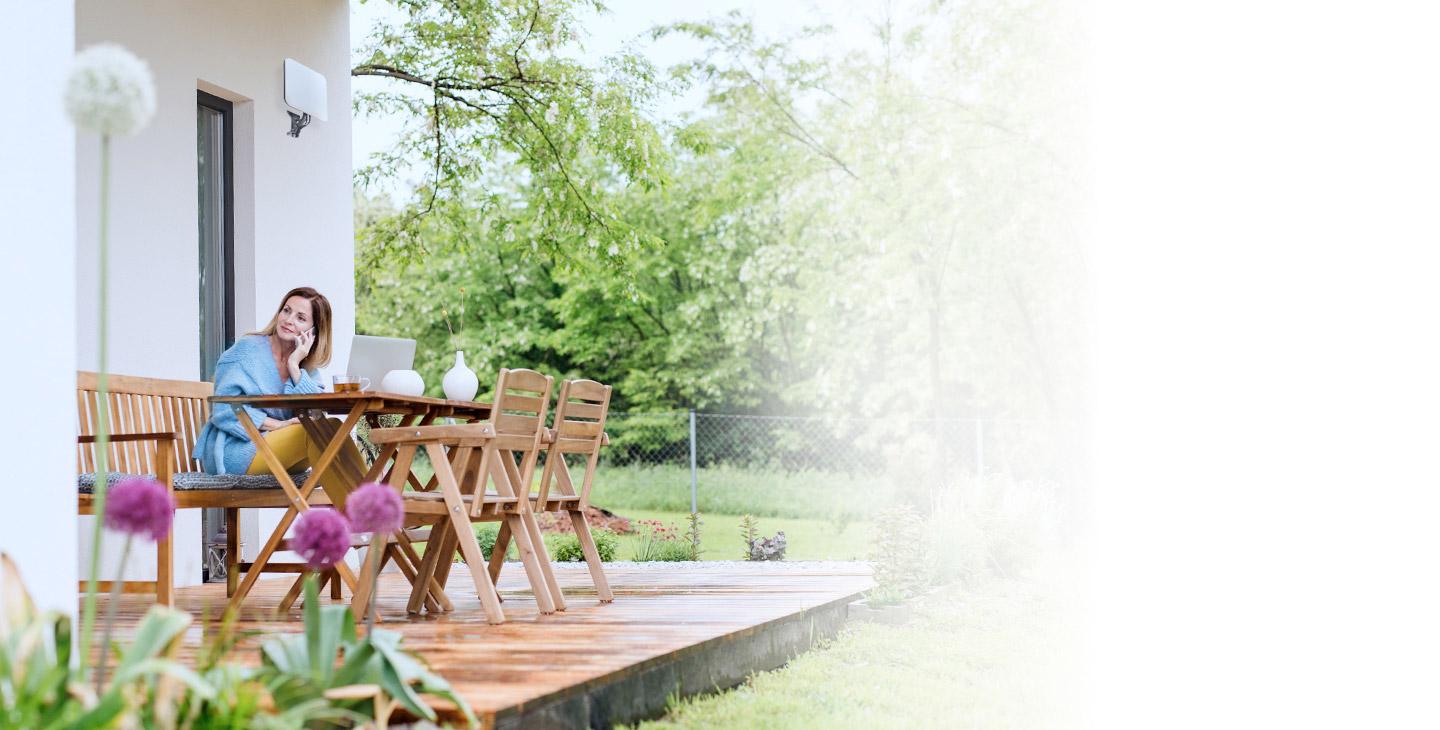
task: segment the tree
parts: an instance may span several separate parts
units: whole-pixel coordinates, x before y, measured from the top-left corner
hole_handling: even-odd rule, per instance
[[[386,256],[407,257],[428,249],[421,220],[462,199],[470,210],[523,206],[532,211],[529,247],[562,259],[585,254],[619,265],[623,257],[653,243],[617,215],[612,198],[630,185],[649,187],[663,183],[664,149],[657,128],[646,111],[659,89],[652,66],[639,55],[624,52],[595,69],[576,60],[580,8],[591,5],[573,0],[391,0],[405,18],[397,28],[381,22],[358,51],[352,75],[389,80],[386,90],[360,93],[355,104],[359,113],[402,114],[425,123],[411,126],[392,149],[356,175],[361,186],[418,161],[430,174],[404,209],[372,221],[364,230],[366,265]],[[587,175],[576,163],[587,160],[604,176]],[[504,185],[508,175],[523,175],[525,185]],[[596,248],[575,245],[587,239],[600,242]],[[510,195],[480,193],[500,186]]]
[[[565,147],[565,174],[603,191],[606,209],[643,247],[599,236],[556,236],[551,208],[533,204],[556,179],[531,172],[543,156],[486,158],[487,174],[453,187],[433,205],[438,219],[415,228],[436,256],[434,284],[380,297],[361,321],[413,328],[422,339],[449,336],[435,301],[454,302],[465,286],[466,317],[455,332],[493,366],[530,364],[613,382],[621,407],[643,409],[704,408],[737,412],[813,412],[864,417],[874,441],[892,444],[911,463],[927,452],[939,482],[961,435],[942,431],[954,418],[1071,419],[1076,415],[1083,369],[1082,261],[1073,224],[1079,163],[1069,137],[1080,108],[1060,69],[1072,67],[1058,3],[1038,1],[884,5],[863,48],[802,56],[794,43],[765,40],[741,17],[669,26],[656,33],[688,33],[709,44],[705,57],[673,71],[680,83],[701,84],[709,94],[699,115],[657,127],[646,185],[594,144]],[[375,276],[421,276],[374,243],[366,251],[391,262]],[[894,438],[895,414],[934,420],[912,423],[911,439]],[[465,33],[431,33],[459,44]]]

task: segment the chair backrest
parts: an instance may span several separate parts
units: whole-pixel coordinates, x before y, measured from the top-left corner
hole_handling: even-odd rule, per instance
[[[592,380],[567,380],[562,383],[556,406],[554,420],[554,434],[558,442],[562,440],[581,440],[590,441],[598,448],[604,432],[612,388]]]
[[[553,382],[553,378],[529,369],[502,369],[497,380],[489,422],[496,434],[492,446],[519,458],[518,466],[510,456],[503,456],[491,464],[492,468],[503,468],[519,493],[526,493],[533,476],[540,450]]]
[[[127,433],[172,432],[177,434],[172,462],[176,472],[198,472],[203,470],[199,462],[190,458],[200,430],[209,419],[210,409],[208,399],[213,393],[213,383],[200,381],[171,380],[109,374],[107,399],[110,434]],[[110,443],[108,462],[110,470],[125,473],[154,473],[153,444],[149,442]],[[96,434],[99,408],[98,377],[95,372],[81,371],[77,375],[77,435],[87,436]],[[77,467],[80,472],[94,471],[96,466],[96,449],[94,444],[79,444],[77,448]]]
[[[553,378],[529,369],[502,369],[498,377],[489,421],[492,425],[497,436],[515,436],[534,437],[538,446],[548,409],[548,402],[553,384]]]
[[[536,503],[537,509],[545,511],[548,507],[552,484],[560,496],[579,497],[578,507],[583,510],[589,503],[589,495],[593,482],[600,449],[605,439],[605,427],[612,390],[610,386],[591,380],[568,380],[563,382],[557,400],[551,441],[546,451],[546,459]],[[581,454],[587,457],[580,487],[577,492],[564,461],[566,454]]]

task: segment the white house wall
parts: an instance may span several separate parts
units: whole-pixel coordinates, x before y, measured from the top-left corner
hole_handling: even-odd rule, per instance
[[[148,62],[156,78],[158,106],[154,121],[142,133],[112,143],[110,372],[153,377],[199,379],[199,334],[196,90],[204,90],[235,102],[235,224],[237,333],[247,332],[266,323],[283,293],[294,286],[312,285],[330,297],[335,313],[335,366],[344,367],[354,327],[353,250],[348,3],[343,0],[211,0],[78,0],[75,10],[76,48],[106,41],[122,44]],[[96,254],[98,142],[83,134],[77,141],[78,245],[78,367],[94,370],[97,356]],[[328,83],[329,121],[312,123],[297,139],[287,136],[289,121],[283,101],[283,60],[289,56],[325,75]],[[200,512],[186,509],[177,516],[176,579],[181,586],[201,581]],[[133,558],[128,577],[142,579],[154,576],[153,552]],[[242,532],[253,554],[257,535],[253,515]],[[80,549],[86,555],[89,517],[82,517]],[[114,561],[119,549],[107,541],[106,554]]]
[[[22,70],[9,76],[5,101],[0,102],[0,255],[5,275],[0,291],[0,321],[7,344],[0,360],[0,379],[7,391],[6,417],[0,419],[0,441],[19,467],[0,486],[5,505],[0,511],[0,549],[16,560],[34,598],[45,608],[74,612],[77,573],[75,547],[76,505],[73,487],[75,415],[65,407],[74,402],[75,375],[67,365],[75,361],[75,329],[74,132],[62,110],[61,93],[65,71],[73,53],[74,13],[69,3],[34,2],[5,4],[5,21],[0,23],[0,46],[23,57]]]

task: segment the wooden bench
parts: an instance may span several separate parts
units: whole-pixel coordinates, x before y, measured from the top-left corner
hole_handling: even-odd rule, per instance
[[[272,476],[206,475],[200,463],[190,457],[200,431],[209,418],[213,383],[112,375],[108,376],[110,440],[108,466],[112,474],[110,485],[133,475],[151,476],[166,486],[174,496],[178,509],[220,508],[225,510],[227,549],[227,593],[233,593],[240,571],[250,567],[239,562],[238,535],[238,509],[260,507],[288,507],[289,499]],[[98,410],[98,374],[81,370],[77,381],[79,514],[92,514],[96,463],[95,434]],[[124,581],[125,592],[155,593],[158,602],[169,606],[173,600],[173,533],[157,545],[156,581]],[[272,572],[295,572],[290,565],[276,564]],[[111,583],[103,580],[101,590],[111,590]]]

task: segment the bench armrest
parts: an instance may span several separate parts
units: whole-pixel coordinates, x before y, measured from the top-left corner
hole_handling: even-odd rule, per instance
[[[157,441],[173,441],[177,439],[177,434],[173,432],[147,432],[141,433],[112,434],[108,437],[110,442]],[[93,435],[79,435],[77,443],[96,443],[97,437]]]

